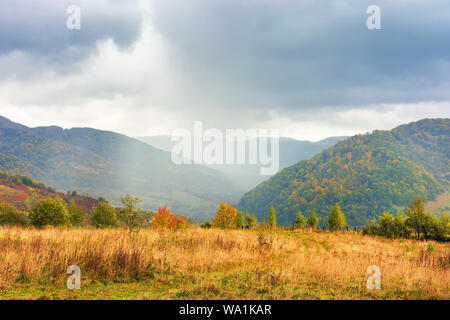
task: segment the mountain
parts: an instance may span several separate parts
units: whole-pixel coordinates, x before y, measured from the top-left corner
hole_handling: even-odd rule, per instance
[[[105,196],[114,204],[119,204],[121,194],[129,193],[142,199],[142,208],[154,209],[158,206],[166,205],[175,213],[193,217],[206,217],[214,214],[214,210],[220,201],[236,201],[239,195],[238,191],[221,173],[209,168],[197,165],[176,165],[172,163],[170,153],[155,148],[147,144],[121,134],[88,128],[80,128],[64,129],[56,126],[31,128],[13,122],[0,116],[0,170],[15,174],[25,175],[61,190],[77,189],[79,193],[87,193],[97,196]]]
[[[421,195],[426,201],[434,200],[436,196],[448,193],[450,178],[450,119],[427,119],[401,126],[389,131],[376,131],[367,134],[354,136],[339,142],[334,146],[323,151],[309,160],[301,161],[283,170],[244,195],[238,203],[239,209],[256,214],[260,219],[266,217],[271,204],[278,212],[278,223],[290,226],[300,209],[307,217],[313,209],[325,224],[330,207],[338,201],[347,218],[347,223],[352,226],[363,225],[368,219],[385,211],[395,212],[405,207],[415,195]]]
[[[0,172],[0,203],[5,202],[12,205],[17,209],[22,211],[31,209],[26,206],[25,201],[35,195],[35,201],[43,199],[52,198],[57,196],[64,200],[69,204],[73,199],[76,204],[82,208],[84,212],[89,212],[91,208],[97,205],[98,201],[91,197],[74,193],[66,194],[58,192],[52,187],[46,187],[43,183],[34,181],[30,178],[25,176],[15,175],[11,176],[5,172]]]
[[[347,137],[330,137],[316,142],[295,140],[295,139],[281,137],[279,141],[279,150],[280,170],[293,164],[301,160],[308,159],[329,147],[334,145],[337,142]],[[253,188],[263,181],[270,177],[260,175],[260,165],[240,164],[231,165],[227,164],[220,165],[216,164],[209,167],[221,172],[229,178],[238,189],[245,191],[249,190]],[[150,136],[146,137],[138,137],[138,139],[155,147],[170,152],[176,143],[171,141],[171,136]],[[246,150],[249,150],[249,143],[247,140],[246,145]]]

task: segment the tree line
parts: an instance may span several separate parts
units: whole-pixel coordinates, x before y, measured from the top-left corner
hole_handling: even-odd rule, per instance
[[[126,227],[130,233],[135,232],[139,232],[141,228],[150,226],[154,227],[175,228],[181,228],[189,225],[187,220],[172,214],[166,207],[160,208],[155,212],[138,208],[138,204],[141,200],[130,195],[121,196],[122,207],[114,207],[101,196],[97,204],[87,214],[72,198],[69,204],[58,196],[51,198],[37,200],[36,194],[32,194],[29,198],[24,201],[26,206],[30,210],[22,212],[18,210],[13,206],[7,203],[0,204],[0,225],[11,225],[15,226],[43,228],[47,226],[60,227],[71,227],[92,226],[96,228],[109,228]]]
[[[420,240],[450,241],[450,224],[448,215],[445,211],[439,219],[430,213],[425,211],[423,202],[420,196],[416,196],[406,209],[404,217],[400,212],[394,215],[385,212],[377,218],[372,219],[363,229],[363,234],[382,236],[390,238],[412,238]]]
[[[216,215],[211,221],[203,223],[200,227],[207,228],[215,227],[214,228],[230,229],[237,228],[239,229],[244,228],[248,229],[255,227],[258,223],[257,217],[246,212],[244,213],[240,211],[232,206],[226,204],[226,202],[222,202],[216,211]],[[339,204],[335,204],[331,209],[327,222],[329,230],[340,230],[344,228],[346,224],[346,219],[340,208]],[[319,219],[315,211],[312,211],[308,218],[304,217],[300,210],[294,221],[294,227],[299,228],[309,227],[315,229],[319,228]],[[274,207],[271,206],[268,213],[267,219],[263,219],[258,225],[269,228],[277,228],[277,213]]]
[[[391,214],[385,212],[377,218],[370,220],[362,229],[362,233],[365,235],[381,236],[389,238],[409,238],[423,240],[449,241],[450,225],[448,213],[443,213],[439,219],[430,213],[425,211],[423,202],[421,197],[416,196],[409,205],[403,215],[400,211],[395,217]],[[204,229],[212,227],[226,229],[254,228],[258,222],[256,216],[251,215],[247,212],[243,213],[237,209],[222,202],[217,210],[214,219],[201,225]],[[342,211],[340,205],[337,203],[330,208],[326,223],[328,230],[333,231],[343,230],[347,224],[345,215]],[[294,228],[307,228],[317,229],[319,226],[319,219],[314,209],[307,219],[300,210],[292,223]],[[269,228],[277,228],[277,213],[274,207],[271,205],[266,219],[265,219],[258,225]]]
[[[23,212],[18,211],[11,205],[6,203],[0,204],[0,225],[31,226],[41,228],[48,226],[78,227],[90,225],[97,228],[114,228],[122,226],[128,228],[129,232],[139,232],[141,228],[149,226],[153,227],[177,229],[186,227],[190,224],[185,218],[174,215],[166,207],[160,208],[155,212],[139,209],[138,204],[141,200],[128,194],[121,197],[122,207],[114,207],[104,198],[99,198],[98,204],[92,208],[88,215],[72,198],[69,204],[59,197],[37,200],[36,195],[32,195],[24,201],[29,211]],[[395,216],[386,212],[368,222],[361,230],[364,235],[382,236],[389,238],[408,238],[424,240],[449,241],[450,225],[448,214],[444,212],[439,219],[426,211],[421,197],[416,195],[403,214],[399,212]],[[202,228],[243,229],[249,229],[258,226],[273,229],[277,228],[277,213],[274,207],[270,207],[267,217],[258,224],[257,217],[247,212],[244,213],[222,201],[216,211],[215,217],[211,221],[201,224]],[[328,230],[337,231],[344,229],[347,223],[345,215],[342,211],[340,205],[337,203],[330,208],[326,223]],[[293,228],[305,228],[318,229],[320,220],[314,210],[307,218],[299,211],[293,222]]]

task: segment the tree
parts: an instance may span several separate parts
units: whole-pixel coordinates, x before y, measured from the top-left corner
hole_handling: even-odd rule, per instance
[[[379,230],[380,235],[382,235],[389,238],[394,238],[398,236],[396,229],[396,221],[393,215],[390,214],[385,212],[385,213],[378,218]]]
[[[272,208],[270,208],[267,220],[267,223],[270,228],[276,228],[277,224],[276,219],[276,212],[273,206],[270,207]]]
[[[214,218],[211,222],[211,223],[214,227],[226,229],[233,228],[236,226],[235,220],[236,222],[237,209],[232,206],[228,206],[225,202],[221,202],[220,207],[216,210],[216,214]]]
[[[30,213],[29,217],[32,225],[41,228],[48,225],[53,226],[69,225],[69,214],[67,209],[66,204],[62,199],[57,196],[55,198],[51,198],[40,200]]]
[[[130,233],[133,232],[139,232],[143,224],[151,218],[151,217],[145,214],[141,213],[137,207],[137,204],[142,201],[138,198],[134,198],[128,194],[125,196],[120,196],[122,203],[125,207],[118,209],[118,216],[120,220],[126,224],[128,228]]]
[[[154,214],[151,226],[155,228],[169,228],[174,229],[187,227],[189,224],[184,218],[175,216],[176,215],[171,214],[169,208],[168,210],[166,206],[163,208],[158,208],[157,212]]]
[[[242,212],[240,210],[236,216],[235,223],[236,221],[236,227],[240,229],[242,229],[244,226],[245,221],[244,220],[244,216]]]
[[[443,213],[438,223],[435,227],[433,231],[433,239],[440,241],[449,241],[450,239],[450,221],[447,213]]]
[[[424,205],[420,196],[415,196],[411,203],[409,205],[406,210],[406,225],[411,228],[412,231],[416,238],[419,239],[421,238],[421,233],[426,233],[426,224],[428,219],[424,209]]]
[[[98,205],[91,210],[91,219],[94,226],[98,228],[116,227],[119,226],[119,222],[117,218],[116,212],[112,206],[108,203],[99,202]]]
[[[250,215],[247,211],[245,214],[246,227],[247,225],[250,229],[251,228],[255,226],[256,226],[257,222],[257,217],[254,215]]]
[[[69,221],[72,226],[80,226],[84,223],[86,216],[82,208],[75,203],[74,199],[71,199],[70,204],[68,208],[69,217]]]
[[[395,217],[394,222],[395,236],[399,238],[409,237],[409,233],[404,218],[400,212],[398,212]]]
[[[418,239],[432,239],[440,241],[446,241],[449,236],[449,225],[448,216],[445,212],[442,216],[440,220],[432,215],[431,213],[425,211],[423,202],[420,196],[416,196],[409,205],[406,210],[406,218],[405,222],[407,227],[411,228],[414,237]]]
[[[345,227],[346,223],[346,219],[344,214],[342,212],[338,203],[336,203],[330,210],[328,220],[328,229],[332,231],[341,230]]]
[[[1,205],[0,203],[0,226],[6,225],[21,226],[27,226],[29,225],[29,221],[26,215],[17,211],[12,205],[6,203],[2,203]]]
[[[38,200],[37,199],[37,193],[35,192],[33,192],[28,198],[24,200],[24,204],[25,208],[27,211],[31,211],[36,205]]]
[[[297,216],[294,220],[295,227],[298,228],[304,228],[305,224],[306,224],[306,220],[304,216],[303,216],[301,211],[299,211]]]
[[[307,226],[313,228],[313,229],[317,228],[319,224],[319,220],[317,216],[315,211],[313,210],[310,215],[307,221]]]

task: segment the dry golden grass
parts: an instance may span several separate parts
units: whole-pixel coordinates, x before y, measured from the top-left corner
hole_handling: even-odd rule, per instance
[[[271,231],[225,230],[192,228],[176,231],[145,230],[131,238],[126,230],[62,229],[48,229],[42,230],[0,227],[0,290],[4,293],[3,298],[12,298],[24,284],[35,284],[48,290],[58,290],[65,299],[66,268],[70,265],[78,265],[82,272],[82,288],[79,297],[96,298],[209,299],[450,299],[449,287],[450,245],[441,243],[375,238],[353,233],[312,232],[308,230],[292,231],[283,230]],[[366,268],[371,265],[378,265],[381,270],[381,290],[367,290],[366,285]],[[116,286],[114,295],[94,294],[83,296],[83,292],[91,292],[100,284],[110,284]],[[142,285],[146,293],[139,296],[127,293],[124,289],[127,283]]]

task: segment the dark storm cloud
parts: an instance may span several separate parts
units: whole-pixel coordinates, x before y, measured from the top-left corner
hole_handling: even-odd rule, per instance
[[[154,2],[153,14],[155,27],[171,44],[176,65],[184,71],[186,83],[199,103],[215,103],[224,107],[263,107],[281,109],[302,109],[320,106],[353,106],[382,103],[410,103],[420,101],[444,101],[450,99],[450,3],[446,1],[387,1],[341,0],[329,1],[315,0],[295,1],[273,0],[167,0]],[[381,30],[368,30],[366,26],[366,8],[374,3],[381,8]]]
[[[112,38],[116,44],[122,48],[130,46],[140,35],[142,17],[135,1],[100,0],[96,1],[80,0],[69,1],[37,0],[30,1],[24,0],[3,0],[1,4],[0,17],[0,57],[17,52],[23,53],[37,59],[43,60],[50,64],[60,65],[66,65],[80,60],[91,54],[99,40]],[[74,4],[79,6],[81,10],[81,30],[69,30],[66,26],[66,21],[69,16],[66,11],[67,7]]]
[[[152,0],[133,1],[103,0],[43,1],[3,0],[0,13],[0,114],[26,124],[59,124],[63,126],[90,126],[142,136],[149,132],[166,134],[176,127],[190,127],[194,120],[202,120],[207,128],[281,128],[290,136],[318,139],[331,135],[349,135],[377,128],[389,128],[402,123],[426,117],[448,117],[450,96],[450,2],[443,0]],[[80,5],[82,15],[81,30],[71,31],[66,28],[67,8],[71,4]],[[367,30],[368,5],[378,5],[381,9],[381,30]]]

